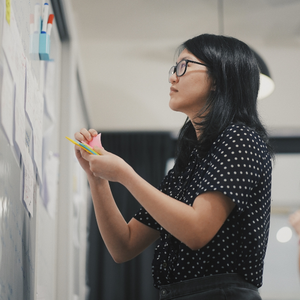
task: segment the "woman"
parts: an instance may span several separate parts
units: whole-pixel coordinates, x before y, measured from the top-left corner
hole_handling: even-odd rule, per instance
[[[187,118],[179,136],[177,156],[174,167],[163,180],[158,190],[142,179],[125,161],[103,149],[94,148],[102,155],[98,156],[90,155],[76,146],[76,156],[87,174],[90,185],[98,226],[106,246],[116,262],[124,262],[135,257],[156,240],[161,239],[155,253],[152,269],[155,286],[160,289],[160,299],[190,299],[261,299],[256,289],[262,285],[263,264],[268,238],[270,209],[271,173],[271,158],[267,135],[258,117],[256,105],[259,83],[259,70],[252,52],[246,44],[234,38],[205,34],[186,41],[180,48],[176,66],[172,67],[169,74],[170,90],[170,109],[187,114]],[[124,220],[115,203],[107,181],[115,181],[123,184],[143,207],[128,224]],[[94,130],[83,129],[75,134],[75,138],[80,141],[89,141],[98,133]]]

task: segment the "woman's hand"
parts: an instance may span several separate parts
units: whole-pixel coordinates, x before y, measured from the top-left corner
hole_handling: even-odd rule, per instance
[[[81,132],[76,132],[74,135],[75,139],[78,141],[87,143],[92,140],[93,137],[97,136],[97,131],[93,129],[88,130],[84,128],[79,131]],[[82,157],[82,153],[88,153],[82,149],[78,146],[75,146],[75,154],[77,159],[81,166],[87,174],[89,176],[93,176],[93,174],[90,169],[88,161]]]
[[[132,169],[124,160],[117,156],[103,149],[104,148],[94,147],[93,150],[100,154],[99,156],[95,155],[91,155],[82,149],[80,149],[81,156],[89,165],[89,170],[93,176],[115,182],[124,183],[127,175]]]
[[[289,217],[289,220],[292,226],[293,226],[297,233],[300,238],[300,210],[298,210]]]
[[[75,146],[76,156],[81,166],[89,176],[105,179],[109,181],[113,181],[122,183],[126,177],[126,173],[132,169],[124,160],[117,156],[104,150],[104,148],[93,147],[94,151],[95,151],[101,155],[96,155],[90,154],[78,146]],[[76,140],[87,143],[93,139],[98,134],[96,130],[92,129],[88,130],[84,128],[79,131],[81,132],[76,132],[74,136]]]

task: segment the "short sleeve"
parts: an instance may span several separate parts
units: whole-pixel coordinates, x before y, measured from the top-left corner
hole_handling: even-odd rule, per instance
[[[147,211],[142,207],[141,207],[139,211],[134,215],[134,218],[140,222],[154,229],[159,231],[161,226],[157,223]]]
[[[253,191],[259,184],[264,167],[263,160],[263,156],[266,156],[268,152],[264,143],[256,133],[247,127],[233,126],[226,130],[220,138],[216,142],[211,153],[210,162],[204,176],[199,185],[198,195],[207,191],[219,191],[230,198],[236,203],[239,211],[243,211],[248,207],[253,195]]]

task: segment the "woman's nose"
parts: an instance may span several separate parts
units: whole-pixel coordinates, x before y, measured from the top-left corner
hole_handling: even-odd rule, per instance
[[[171,83],[176,82],[178,81],[178,77],[175,71],[169,78],[169,82]]]

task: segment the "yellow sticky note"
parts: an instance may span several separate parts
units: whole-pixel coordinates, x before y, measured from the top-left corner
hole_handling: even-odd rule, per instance
[[[11,10],[11,2],[10,0],[6,0],[6,19],[8,23],[9,24],[10,24]]]

